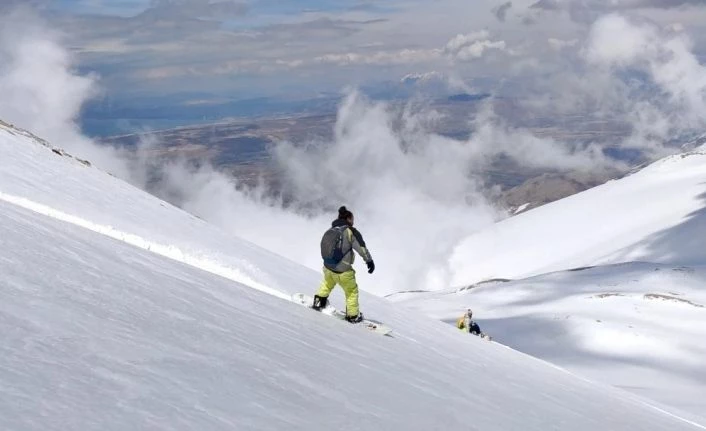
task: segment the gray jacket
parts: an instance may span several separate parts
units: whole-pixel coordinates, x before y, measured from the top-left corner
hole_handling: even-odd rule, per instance
[[[325,267],[334,272],[341,273],[348,271],[353,270],[353,265],[355,258],[353,251],[357,252],[366,263],[371,261],[372,257],[366,246],[361,233],[353,227],[349,226],[344,231],[342,247],[344,254],[343,259],[335,266],[325,264]],[[347,225],[346,221],[341,219],[337,219],[332,222],[332,227],[339,227]]]

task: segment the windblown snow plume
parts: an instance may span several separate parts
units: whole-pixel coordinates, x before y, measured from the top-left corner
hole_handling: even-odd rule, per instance
[[[239,188],[235,181],[206,167],[185,170],[185,164],[175,164],[166,169],[167,183],[186,193],[182,195],[182,206],[240,236],[314,268],[319,269],[318,242],[323,232],[335,216],[337,207],[344,203],[355,213],[358,226],[362,232],[377,264],[374,280],[361,279],[361,288],[383,295],[404,285],[410,288],[433,285],[439,288],[448,284],[449,271],[446,260],[462,235],[492,222],[499,215],[486,202],[472,173],[472,152],[465,143],[422,132],[416,119],[411,114],[402,119],[400,130],[391,127],[396,118],[386,105],[370,103],[357,93],[352,93],[340,108],[333,142],[311,142],[305,146],[283,142],[273,149],[273,158],[285,180],[287,201],[271,198],[261,189],[250,190]]]
[[[625,130],[610,143],[616,147],[639,150],[650,160],[670,154],[677,150],[671,143],[702,133],[706,127],[706,118],[702,115],[706,107],[706,68],[696,56],[689,35],[677,26],[660,27],[653,23],[634,19],[617,14],[610,14],[599,19],[593,23],[584,41],[549,39],[549,45],[555,53],[555,61],[538,69],[534,77],[528,79],[524,84],[530,95],[523,103],[529,112],[545,117],[580,116],[601,121],[609,121]]]
[[[618,91],[632,103],[628,114],[635,129],[629,144],[637,146],[646,144],[655,146],[687,130],[703,130],[706,126],[706,118],[703,114],[706,110],[706,67],[700,63],[692,51],[692,43],[685,33],[657,28],[654,24],[634,22],[620,15],[612,14],[600,19],[593,25],[584,54],[588,62],[613,74],[632,75],[633,79],[622,82],[623,88]]]
[[[97,94],[96,77],[76,73],[72,56],[60,43],[60,35],[51,30],[31,13],[22,9],[15,9],[9,12],[5,10],[0,20],[0,93],[2,97],[0,104],[0,118],[33,132],[70,152],[90,160],[103,168],[123,177],[127,175],[126,165],[117,157],[117,153],[111,148],[96,145],[89,139],[82,135],[76,121],[85,102]]]

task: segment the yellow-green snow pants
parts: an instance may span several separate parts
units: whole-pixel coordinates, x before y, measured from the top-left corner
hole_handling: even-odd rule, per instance
[[[357,316],[359,312],[359,293],[354,270],[350,270],[342,273],[336,273],[324,267],[323,272],[324,278],[317,293],[321,297],[328,297],[335,286],[339,284],[343,290],[346,298],[346,315],[351,316]]]

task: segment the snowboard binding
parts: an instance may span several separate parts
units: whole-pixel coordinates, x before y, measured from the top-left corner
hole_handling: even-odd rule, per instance
[[[358,315],[354,316],[347,316],[346,315],[345,320],[351,323],[359,323],[363,321],[363,314],[359,312]]]
[[[314,297],[313,303],[311,308],[317,311],[320,311],[325,308],[328,304],[328,299],[329,298],[316,295]]]

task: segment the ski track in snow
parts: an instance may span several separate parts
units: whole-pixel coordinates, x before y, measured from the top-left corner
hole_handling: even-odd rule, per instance
[[[237,269],[221,265],[206,258],[193,256],[184,252],[175,246],[155,243],[134,234],[121,231],[109,226],[97,224],[76,216],[68,214],[45,205],[20,197],[11,195],[0,191],[0,200],[26,209],[45,216],[81,227],[97,233],[185,264],[220,276],[245,285],[262,292],[283,299],[290,300],[292,296],[256,282]]]

